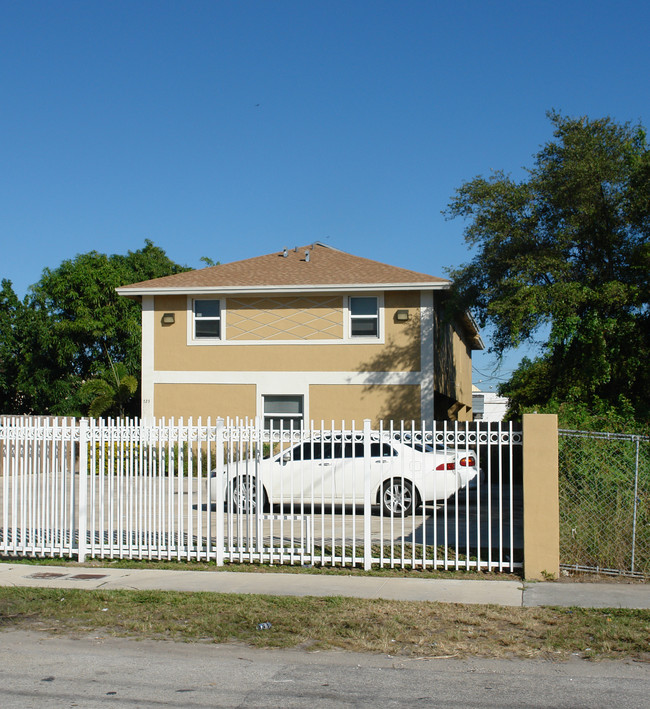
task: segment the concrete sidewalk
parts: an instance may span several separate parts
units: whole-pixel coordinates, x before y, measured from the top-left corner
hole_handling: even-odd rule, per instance
[[[600,583],[527,583],[509,580],[497,581],[453,579],[425,579],[309,574],[257,573],[216,571],[189,571],[106,568],[102,567],[42,566],[22,564],[0,563],[0,586],[55,588],[196,591],[226,593],[301,596],[341,596],[362,598],[473,604],[493,604],[516,607],[543,606],[572,606],[590,608],[617,608],[650,609],[650,584]]]

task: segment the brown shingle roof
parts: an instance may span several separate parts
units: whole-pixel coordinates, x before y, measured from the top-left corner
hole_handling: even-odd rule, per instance
[[[395,285],[399,284],[410,285],[418,284],[444,287],[449,284],[448,280],[358,257],[316,242],[313,247],[309,246],[289,250],[286,258],[281,251],[240,261],[172,275],[121,287],[117,291],[128,296],[130,291],[157,290],[256,288],[296,287],[301,286],[312,287],[346,285]],[[305,252],[309,252],[309,260],[306,259]]]

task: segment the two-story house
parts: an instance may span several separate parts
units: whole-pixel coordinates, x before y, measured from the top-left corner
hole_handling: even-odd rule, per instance
[[[444,306],[450,281],[354,256],[320,243],[279,251],[271,254],[119,287],[118,294],[142,300],[142,417],[259,417],[320,426],[361,421],[443,419],[472,420],[471,352],[484,346],[470,315],[449,323],[444,317]]]

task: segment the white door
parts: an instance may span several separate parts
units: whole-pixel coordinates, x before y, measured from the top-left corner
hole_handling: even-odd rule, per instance
[[[332,444],[328,442],[312,441],[304,441],[275,456],[272,460],[265,482],[269,496],[274,503],[330,504],[335,495],[334,472],[337,462],[332,457]]]

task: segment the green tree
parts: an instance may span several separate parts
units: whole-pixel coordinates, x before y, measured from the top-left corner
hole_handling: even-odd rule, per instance
[[[1,282],[0,299],[0,410],[4,413],[18,413],[20,406],[20,398],[18,385],[19,365],[21,359],[20,336],[20,325],[22,304],[13,290],[11,282],[5,279]]]
[[[608,117],[602,119],[572,118],[549,112],[555,135],[534,157],[534,165],[520,182],[501,172],[464,183],[455,194],[445,214],[470,220],[465,230],[465,242],[476,251],[471,262],[451,273],[454,283],[452,298],[455,309],[472,308],[482,326],[491,325],[494,331],[492,351],[498,355],[527,341],[541,341],[541,355],[533,361],[525,360],[499,392],[510,397],[515,413],[527,406],[566,401],[581,402],[593,408],[632,407],[638,417],[647,416],[650,403],[650,322],[648,276],[650,269],[650,155],[643,126],[617,123]]]
[[[83,382],[102,377],[111,364],[121,365],[138,381],[140,376],[141,318],[139,304],[116,294],[115,287],[189,270],[171,261],[162,250],[147,239],[144,248],[122,255],[107,255],[92,251],[64,261],[55,269],[45,269],[40,280],[31,288],[24,301],[17,306],[5,288],[0,297],[0,311],[11,313],[16,342],[12,354],[2,366],[15,370],[19,404],[11,404],[7,398],[0,402],[6,412],[12,407],[22,413],[61,415],[84,415],[87,401],[80,397],[80,388]],[[125,406],[125,413],[131,415],[139,413],[139,403],[132,398]]]

